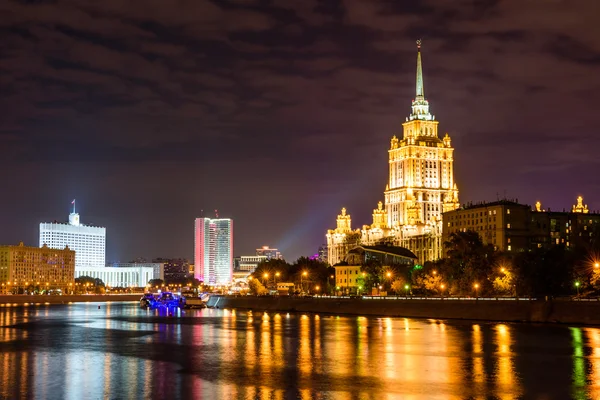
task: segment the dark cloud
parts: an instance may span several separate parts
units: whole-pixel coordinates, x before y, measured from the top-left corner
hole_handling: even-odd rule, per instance
[[[528,203],[540,199],[553,208],[569,207],[576,194],[583,193],[592,208],[600,208],[600,193],[595,182],[598,108],[600,33],[594,1],[528,0],[517,2],[458,0],[395,1],[387,0],[251,0],[166,2],[155,0],[141,2],[60,0],[56,1],[6,1],[0,4],[0,135],[3,145],[1,176],[11,195],[0,198],[4,226],[12,226],[0,235],[1,242],[36,241],[38,221],[61,218],[73,196],[82,204],[82,219],[108,226],[108,258],[125,260],[137,256],[191,256],[193,218],[203,210],[217,209],[236,220],[236,254],[245,254],[262,244],[278,245],[290,258],[315,251],[342,205],[348,207],[356,225],[366,224],[386,184],[389,137],[400,132],[414,95],[415,39],[424,38],[425,91],[443,132],[448,131],[454,138],[457,180],[463,201],[491,200],[505,193]]]

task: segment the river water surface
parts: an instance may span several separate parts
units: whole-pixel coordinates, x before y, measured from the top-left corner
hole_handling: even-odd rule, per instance
[[[515,324],[298,314],[263,313],[209,309],[177,312],[173,315],[142,309],[131,303],[89,303],[65,305],[0,307],[0,398],[99,399],[171,398],[208,399],[512,399],[520,398],[547,399],[600,399],[600,329],[591,327]]]

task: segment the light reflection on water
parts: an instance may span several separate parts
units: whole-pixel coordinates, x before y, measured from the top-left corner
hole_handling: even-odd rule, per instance
[[[25,397],[73,399],[90,398],[147,398],[151,397],[249,399],[457,399],[514,398],[575,399],[600,398],[600,328],[552,326],[386,318],[346,317],[325,315],[269,313],[222,310],[201,310],[169,313],[139,309],[133,304],[102,304],[55,306],[0,307],[0,399]]]

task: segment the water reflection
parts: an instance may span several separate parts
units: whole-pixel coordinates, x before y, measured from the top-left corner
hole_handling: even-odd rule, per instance
[[[105,304],[75,304],[62,306],[0,307],[0,398],[36,397],[41,398],[130,398],[173,395],[192,398],[269,399],[387,399],[524,398],[600,398],[600,329],[594,328],[455,322],[393,318],[344,317],[309,314],[288,314],[215,310],[201,310],[170,314],[139,309],[133,305]]]

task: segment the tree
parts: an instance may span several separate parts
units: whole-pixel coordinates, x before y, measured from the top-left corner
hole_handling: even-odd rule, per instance
[[[493,282],[493,289],[496,294],[507,295],[514,295],[514,278],[513,273],[507,270],[504,274],[496,277]]]
[[[153,287],[160,287],[164,285],[164,281],[160,279],[152,279],[148,281],[148,285],[152,286]]]
[[[251,279],[249,282],[249,289],[252,294],[257,295],[264,295],[269,293],[269,292],[258,279]]]
[[[271,260],[266,260],[259,263],[253,274],[253,277],[263,281],[265,285],[269,286],[269,283],[273,285],[277,282],[285,282],[289,280],[289,276],[290,266],[285,260],[279,259],[269,259]],[[265,278],[265,274],[267,274],[267,278]]]
[[[444,278],[448,280],[450,290],[457,293],[465,295],[472,295],[475,284],[479,285],[477,291],[479,295],[492,292],[492,283],[490,277],[493,271],[493,267],[496,263],[497,256],[492,245],[484,245],[478,233],[473,231],[451,233],[449,239],[444,244],[447,250],[447,257],[439,265]]]
[[[88,276],[81,276],[79,277],[75,278],[75,283],[80,285],[78,286],[82,288],[84,292],[92,291],[96,293],[105,293],[105,284],[101,279]]]
[[[441,287],[443,283],[442,276],[438,273],[435,274],[431,272],[430,273],[420,274],[415,277],[413,286],[420,289],[427,294],[438,294],[442,292]]]
[[[554,246],[547,249],[537,249],[531,252],[521,253],[515,257],[514,261],[516,290],[518,295],[541,296],[551,296],[568,295],[573,294],[574,274],[574,266],[576,262],[575,253],[562,246]]]
[[[407,281],[402,278],[398,278],[393,281],[391,285],[391,289],[397,294],[405,294],[408,292],[406,288],[407,282]]]

